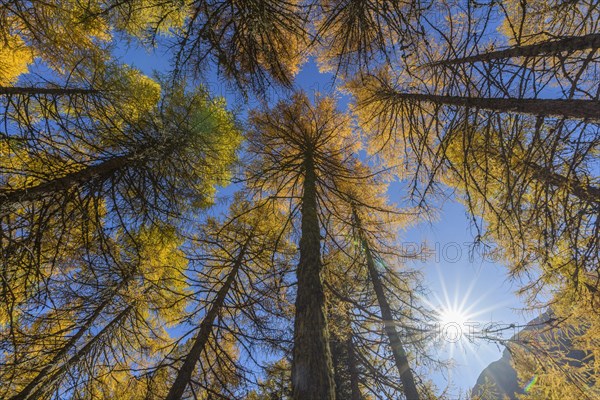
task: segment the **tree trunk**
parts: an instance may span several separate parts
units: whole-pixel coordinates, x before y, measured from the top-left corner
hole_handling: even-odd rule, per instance
[[[399,335],[395,328],[393,317],[389,303],[385,295],[384,288],[376,268],[373,256],[369,244],[362,231],[360,220],[355,211],[354,216],[356,221],[361,243],[364,249],[369,273],[376,295],[384,325],[384,329],[388,338],[393,355],[400,377],[403,387],[406,400],[418,400],[420,399],[413,374],[408,362],[407,355]]]
[[[8,87],[0,86],[0,96],[7,95],[44,95],[65,96],[76,95],[95,94],[100,92],[94,89],[72,88],[47,88],[39,87],[41,88],[33,87]]]
[[[553,172],[550,168],[541,166],[534,162],[516,159],[519,168],[528,170],[532,173],[532,177],[536,180],[548,185],[564,189],[570,194],[586,202],[600,204],[600,188],[586,184],[575,179],[566,177],[560,174]],[[506,163],[505,159],[495,150],[489,148],[484,151],[499,162]]]
[[[32,395],[20,393],[9,400],[31,400],[40,399],[44,396],[45,390],[53,384],[69,368],[83,358],[104,335],[108,331],[126,317],[133,308],[133,305],[129,305],[114,318],[97,334],[91,339],[78,351],[68,360],[63,364],[48,378],[43,380],[43,385],[37,389]]]
[[[106,307],[111,302],[112,298],[108,298],[101,303],[79,329],[65,344],[57,354],[52,359],[19,393],[11,398],[11,400],[17,400],[26,399],[31,392],[42,382],[43,382],[51,371],[70,350],[75,346],[78,341],[88,330]]]
[[[600,34],[590,34],[583,36],[567,37],[562,39],[549,41],[533,44],[514,47],[502,50],[492,51],[480,54],[459,58],[439,61],[427,64],[426,66],[451,65],[480,62],[517,57],[552,56],[564,52],[571,52],[589,49],[600,48]]]
[[[485,98],[407,93],[399,92],[388,90],[381,90],[377,95],[384,99],[407,101],[426,102],[443,105],[452,105],[473,108],[488,110],[498,112],[511,112],[521,114],[528,114],[538,116],[551,116],[578,119],[587,119],[595,121],[600,121],[600,101],[592,100],[541,99],[495,98]]]
[[[351,400],[362,400],[362,396],[360,391],[359,382],[359,372],[357,368],[354,344],[352,338],[351,334],[347,339],[346,343],[348,358],[348,365],[350,380],[351,396]]]
[[[345,399],[349,397],[349,391],[345,390],[347,385],[347,378],[344,373],[347,367],[347,363],[345,359],[345,355],[346,349],[344,344],[336,334],[330,333],[330,342],[329,342],[332,359],[333,372],[335,387],[335,395],[336,399]],[[328,315],[328,321],[330,328],[332,322],[331,315]]]
[[[69,351],[76,346],[77,343],[92,326],[101,314],[112,301],[114,296],[130,279],[131,275],[124,277],[124,279],[112,289],[111,289],[109,294],[106,294],[106,299],[99,304],[94,311],[85,321],[75,334],[69,338],[69,339],[40,372],[31,380],[29,384],[24,388],[15,396],[10,399],[26,399],[29,394],[42,382],[44,381],[53,368],[57,366],[61,359],[66,356]]]
[[[299,264],[297,268],[297,295],[295,305],[294,344],[292,370],[293,400],[333,400],[335,396],[335,387],[331,355],[330,351],[323,284],[321,274],[322,265],[320,257],[320,230],[317,211],[316,178],[314,162],[310,153],[306,155],[304,163],[304,183],[301,210],[302,214]]]
[[[368,245],[367,240],[362,239],[366,254],[369,273],[375,290],[384,324],[385,331],[388,337],[397,368],[399,372],[405,395],[407,400],[420,400],[412,370],[410,369],[406,353],[399,335],[395,328],[390,307],[384,292],[383,285],[377,272],[371,252]]]
[[[532,170],[534,178],[549,185],[558,187],[562,189],[566,189],[569,194],[573,195],[581,200],[591,203],[600,204],[600,188],[590,185],[585,184],[577,180],[571,179],[552,171],[548,168],[544,167],[532,162],[521,162],[525,168]]]
[[[63,191],[84,183],[95,177],[106,177],[116,170],[127,166],[132,160],[130,155],[118,156],[95,165],[88,166],[78,171],[70,173],[62,177],[41,183],[35,186],[27,188],[12,190],[0,190],[0,210],[18,203],[36,201],[59,191]]]
[[[214,322],[220,311],[223,305],[227,295],[233,283],[242,264],[247,248],[248,242],[246,242],[237,257],[232,268],[227,277],[223,285],[219,290],[209,310],[200,324],[200,328],[192,347],[186,357],[182,366],[179,370],[176,378],[168,393],[166,400],[180,400],[192,378],[193,371],[211,335]]]

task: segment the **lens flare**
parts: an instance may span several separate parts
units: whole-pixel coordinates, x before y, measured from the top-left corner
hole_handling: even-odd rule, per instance
[[[537,375],[534,375],[530,381],[527,384],[524,389],[524,390],[527,394],[533,387],[536,384],[538,377]]]

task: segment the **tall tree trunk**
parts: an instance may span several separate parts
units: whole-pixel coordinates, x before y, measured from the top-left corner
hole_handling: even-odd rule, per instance
[[[533,173],[533,177],[537,180],[546,183],[546,184],[564,189],[570,194],[586,202],[600,204],[600,188],[590,185],[588,185],[577,180],[568,178],[560,174],[553,172],[551,169],[544,167],[532,162],[520,162],[525,168],[530,169]]]
[[[131,155],[118,156],[95,165],[88,166],[78,171],[70,173],[64,176],[27,188],[12,190],[0,189],[0,210],[18,203],[36,201],[59,191],[63,191],[82,184],[94,178],[104,178],[108,176],[116,170],[127,166],[132,160]]]
[[[572,52],[582,50],[600,48],[600,34],[587,34],[589,35],[569,37],[534,44],[512,47],[507,49],[488,52],[465,57],[439,61],[427,64],[426,66],[450,65],[488,61],[499,59],[518,57],[530,57],[555,55],[564,52]]]
[[[175,151],[178,147],[186,145],[185,139],[180,141],[176,139],[170,138],[159,144],[150,142],[141,144],[136,149],[128,151],[128,153],[110,158],[97,164],[87,166],[80,170],[69,173],[59,178],[53,179],[28,188],[16,189],[0,189],[0,216],[4,211],[4,209],[21,202],[27,202],[36,201],[60,191],[64,191],[74,187],[83,185],[95,179],[99,182],[113,175],[115,171],[142,164],[149,161],[154,157],[165,157]]]
[[[357,226],[361,243],[365,252],[368,271],[375,291],[383,322],[385,331],[388,338],[396,365],[399,372],[405,395],[407,400],[418,400],[420,399],[413,373],[409,365],[407,355],[399,335],[394,325],[392,312],[384,291],[384,287],[376,267],[373,255],[370,248],[368,241],[364,235],[358,214],[354,211],[354,216]]]
[[[292,370],[293,400],[333,400],[335,396],[335,386],[329,341],[323,285],[321,274],[322,264],[320,256],[320,230],[317,211],[316,176],[314,162],[310,153],[306,155],[304,163],[304,183],[301,210],[302,214],[299,264],[297,268],[297,295],[295,305],[294,344]]]
[[[74,88],[54,88],[32,87],[12,87],[0,86],[0,96],[7,95],[44,95],[65,96],[76,95],[95,94],[100,92],[94,89]]]
[[[360,391],[359,382],[359,372],[357,368],[355,350],[354,344],[352,338],[352,334],[350,334],[346,341],[346,345],[348,357],[348,365],[350,380],[351,396],[351,400],[362,400],[362,396]]]
[[[105,309],[109,306],[115,296],[122,287],[128,283],[133,275],[128,275],[105,295],[106,299],[99,304],[89,316],[73,336],[71,336],[58,352],[52,358],[42,370],[15,396],[11,399],[26,399],[29,394],[42,382],[46,380],[53,368],[57,366],[63,357],[65,357],[71,349],[75,348],[76,344],[92,326]]]
[[[130,305],[124,309],[114,318],[97,334],[91,339],[78,351],[47,378],[43,380],[43,385],[30,395],[22,392],[11,398],[10,400],[32,400],[41,399],[45,394],[48,387],[52,385],[70,368],[85,356],[102,337],[113,327],[122,321],[129,313],[133,309],[133,305]]]
[[[348,398],[346,387],[347,380],[344,372],[347,367],[347,363],[344,356],[346,351],[344,342],[340,341],[340,339],[333,331],[330,335],[330,342],[329,342],[332,359],[333,372],[335,387],[335,395],[336,399],[343,399]],[[332,320],[329,314],[328,322],[330,327],[332,326]]]
[[[426,102],[443,105],[451,105],[488,110],[498,112],[509,112],[539,116],[550,116],[580,119],[587,119],[595,121],[600,121],[600,101],[592,100],[541,99],[497,98],[488,98],[453,96],[410,93],[399,92],[387,89],[382,89],[375,95],[382,99],[389,99],[393,101],[405,101]]]
[[[63,346],[39,373],[16,395],[11,398],[11,400],[15,400],[26,399],[35,388],[48,377],[53,368],[57,366],[61,359],[76,345],[79,340],[90,328],[95,321],[112,300],[112,298],[107,298],[93,312],[79,329]]]
[[[191,380],[194,369],[211,335],[214,322],[218,315],[223,305],[227,295],[233,283],[242,264],[247,249],[249,238],[240,251],[223,285],[219,290],[209,310],[200,324],[200,328],[192,347],[186,357],[182,366],[179,370],[176,378],[168,393],[166,400],[180,400]]]
[[[516,163],[519,169],[524,170],[528,170],[533,178],[538,181],[548,185],[564,189],[570,194],[586,202],[600,204],[600,188],[587,184],[575,179],[564,176],[555,172],[548,168],[531,161],[517,159]],[[484,152],[500,162],[505,163],[505,158],[500,156],[499,152],[491,148],[486,148]]]

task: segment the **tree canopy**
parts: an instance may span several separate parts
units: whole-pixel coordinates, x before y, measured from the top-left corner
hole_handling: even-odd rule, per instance
[[[431,350],[438,340],[430,325],[438,312],[422,299],[422,275],[408,267],[399,232],[433,215],[446,199],[462,202],[476,233],[472,242],[491,247],[510,278],[520,279],[519,293],[529,308],[547,311],[552,317],[546,331],[505,342],[523,384],[534,375],[536,386],[518,395],[524,399],[600,396],[595,377],[599,358],[600,228],[599,126],[600,122],[600,7],[596,1],[528,0],[487,1],[347,0],[74,0],[44,1],[0,0],[0,397],[10,399],[175,399],[192,398],[331,400],[448,398],[427,375],[433,369],[446,370]],[[295,79],[308,61],[332,78],[330,93],[308,94]],[[148,74],[128,63],[123,55],[135,46],[168,58],[168,68]],[[237,108],[208,91],[214,75],[243,98]]]

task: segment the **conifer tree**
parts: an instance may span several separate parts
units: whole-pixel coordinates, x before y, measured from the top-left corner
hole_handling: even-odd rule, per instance
[[[231,208],[229,217],[222,222],[207,220],[201,240],[200,253],[194,257],[195,263],[203,263],[195,286],[210,288],[207,292],[208,298],[200,302],[205,310],[197,330],[193,329],[194,334],[183,358],[183,363],[177,367],[177,373],[165,398],[174,400],[182,398],[188,387],[194,392],[194,370],[206,372],[204,365],[195,366],[199,363],[206,362],[211,340],[217,349],[222,345],[219,343],[224,331],[233,342],[246,343],[253,325],[257,333],[256,340],[275,340],[275,338],[261,337],[260,330],[264,318],[269,318],[269,322],[274,324],[278,318],[276,312],[269,310],[285,303],[285,299],[278,298],[281,294],[281,280],[277,278],[286,272],[289,254],[285,220],[280,212],[267,206],[254,205],[238,194]]]
[[[289,102],[281,101],[272,109],[253,112],[250,117],[251,128],[249,137],[251,153],[255,160],[248,170],[248,184],[258,190],[260,195],[288,205],[289,213],[299,232],[299,258],[297,270],[296,310],[292,367],[293,395],[294,399],[333,399],[335,394],[322,273],[321,245],[323,222],[332,209],[331,201],[338,195],[337,188],[341,182],[360,182],[362,177],[354,176],[349,158],[357,147],[349,123],[349,116],[336,110],[334,100],[330,98],[318,98],[314,106],[304,93],[296,93]]]
[[[371,152],[379,152],[392,164],[401,166],[412,180],[411,193],[420,205],[428,205],[434,194],[447,193],[446,187],[455,188],[473,217],[479,240],[486,240],[495,247],[512,274],[528,278],[522,290],[532,307],[540,306],[537,295],[550,285],[557,295],[549,304],[562,303],[562,298],[569,298],[572,305],[569,312],[561,308],[561,324],[579,327],[593,324],[588,299],[597,283],[598,225],[598,175],[594,166],[598,151],[597,124],[599,116],[597,82],[593,72],[597,66],[597,47],[594,40],[598,22],[598,9],[592,2],[548,2],[526,1],[483,5],[442,3],[437,15],[426,13],[422,19],[431,36],[418,44],[420,49],[395,65],[385,67],[366,78],[348,83],[356,98],[355,109],[362,127],[370,134]],[[498,16],[502,19],[500,30],[491,21]],[[590,344],[585,350],[595,351]]]

